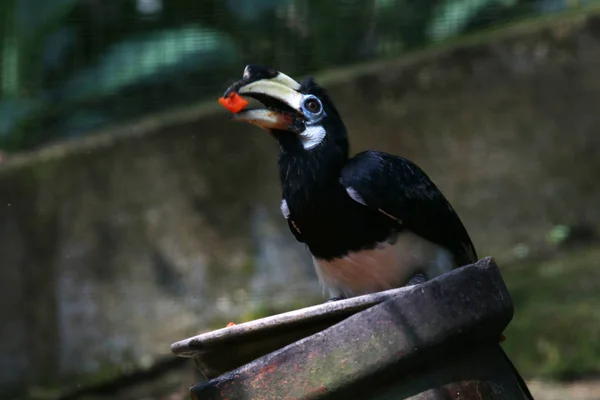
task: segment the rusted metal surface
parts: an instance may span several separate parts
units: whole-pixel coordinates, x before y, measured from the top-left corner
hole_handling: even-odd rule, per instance
[[[264,318],[240,324],[199,335],[174,343],[171,347],[172,352],[183,357],[193,357],[196,364],[201,372],[208,378],[213,378],[239,367],[244,364],[296,341],[321,331],[361,311],[390,299],[402,291],[411,290],[407,288],[400,288],[339,301],[326,303]]]
[[[403,399],[422,400],[509,400],[525,398],[515,381],[512,371],[506,363],[503,353],[498,344],[491,344],[472,347],[459,346],[446,352],[442,351],[433,358],[408,370],[392,368],[378,377],[365,378],[361,382],[343,389],[329,397],[323,397],[329,399],[349,399],[394,400]]]
[[[513,316],[513,307],[509,294],[492,258],[486,258],[473,265],[461,268],[424,284],[398,291],[393,298],[353,315],[326,329],[259,358],[231,372],[191,388],[191,395],[197,400],[252,399],[276,400],[289,399],[465,399],[524,399],[515,377],[498,343],[500,335]],[[223,352],[222,357],[228,357],[228,352]]]

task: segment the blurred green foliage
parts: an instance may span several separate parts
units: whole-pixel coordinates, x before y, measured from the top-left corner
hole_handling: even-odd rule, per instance
[[[188,0],[3,0],[0,5],[0,148],[13,151],[33,148],[51,141],[84,134],[92,130],[130,118],[217,96],[241,71],[246,62],[273,65],[291,74],[305,74],[324,68],[397,55],[466,32],[470,32],[520,17],[557,11],[587,1],[558,0]]]
[[[502,269],[503,276],[511,293],[514,303],[519,305],[514,318],[506,332],[507,340],[503,344],[512,360],[526,377],[536,376],[548,379],[574,379],[597,374],[600,367],[600,295],[600,269],[597,261],[600,254],[600,249],[593,245],[589,247],[573,248],[557,257],[537,261],[531,260],[518,262]]]

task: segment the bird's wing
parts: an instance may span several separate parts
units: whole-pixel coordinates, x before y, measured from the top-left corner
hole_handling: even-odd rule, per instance
[[[303,240],[302,234],[293,220],[289,218],[286,218],[288,225],[289,229],[292,233],[297,241],[301,243],[304,243],[304,238]]]
[[[444,247],[451,252],[458,266],[466,265],[477,261],[477,256],[473,245],[467,232],[455,211],[437,187],[419,167],[404,158],[380,152],[367,151],[358,154],[349,161],[342,171],[340,181],[352,199],[395,220],[405,228],[429,241]]]

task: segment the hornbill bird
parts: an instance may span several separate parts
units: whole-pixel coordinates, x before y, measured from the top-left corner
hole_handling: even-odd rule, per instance
[[[306,245],[312,255],[317,275],[334,300],[420,283],[458,267],[476,262],[478,258],[470,237],[457,214],[438,188],[418,166],[404,158],[378,151],[364,151],[350,158],[347,132],[340,115],[323,88],[317,85],[311,77],[299,82],[275,69],[257,65],[247,65],[241,80],[230,86],[219,101],[233,113],[233,121],[246,122],[265,129],[278,141],[280,149],[278,162],[282,191],[281,211],[296,239]],[[533,398],[523,380],[506,355],[504,354],[527,398]],[[264,108],[244,109],[248,103],[243,97],[253,98],[264,104]]]
[[[234,113],[233,120],[252,124],[266,129],[280,143],[279,168],[282,191],[281,211],[296,239],[306,245],[312,255],[318,277],[334,299],[376,292],[425,281],[457,267],[477,262],[477,255],[469,236],[457,214],[438,188],[418,166],[404,158],[378,151],[364,151],[349,159],[349,144],[345,126],[338,112],[324,90],[309,77],[301,83],[274,69],[250,64],[245,69],[242,79],[226,90],[224,99],[234,95],[255,98],[267,108],[248,109]]]

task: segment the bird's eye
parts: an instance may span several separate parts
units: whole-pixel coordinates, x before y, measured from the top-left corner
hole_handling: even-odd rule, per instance
[[[313,114],[317,114],[321,112],[322,108],[321,102],[315,97],[310,97],[304,101],[303,106],[305,110]]]

